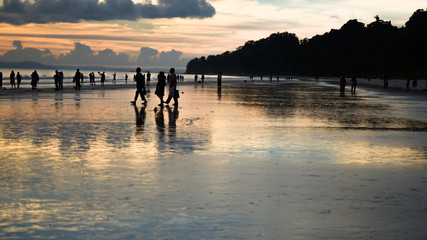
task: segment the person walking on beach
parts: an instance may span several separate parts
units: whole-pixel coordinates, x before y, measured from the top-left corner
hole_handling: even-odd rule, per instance
[[[81,86],[80,82],[81,74],[78,68],[73,79],[73,81],[74,81],[76,85],[75,86],[76,90],[80,90]]]
[[[217,82],[219,88],[220,87],[222,86],[222,74],[220,71],[217,78]]]
[[[125,84],[127,84],[128,76],[129,75],[125,74]]]
[[[136,85],[137,91],[136,89],[134,100],[130,102],[133,104],[136,104],[136,102],[139,94],[140,96],[143,104],[146,104],[147,102],[147,101],[144,95],[146,94],[145,77],[145,76],[141,74],[141,69],[139,66],[136,70],[135,81],[136,81]]]
[[[16,88],[15,83],[15,75],[14,71],[11,71],[10,76],[10,82],[12,89]]]
[[[32,89],[36,89],[38,81],[39,81],[39,76],[36,70],[34,70],[34,71],[31,75],[31,83]]]
[[[163,71],[161,71],[158,75],[158,84],[157,82],[155,93],[159,98],[161,102],[160,102],[159,106],[163,106],[164,101],[163,100],[164,94],[164,90],[166,83],[166,77]]]
[[[3,78],[3,74],[1,71],[0,73],[0,89],[2,89]]]
[[[113,73],[113,81],[112,79],[113,84],[116,84],[116,73]]]
[[[170,73],[168,76],[169,94],[168,98],[165,103],[168,105],[172,98],[174,99],[174,106],[177,107],[178,107],[178,96],[179,98],[177,91],[177,80],[174,67],[170,69]]]
[[[351,92],[352,94],[356,94],[357,80],[354,76],[351,80],[352,85],[351,86]]]
[[[20,88],[20,84],[22,79],[20,73],[21,72],[17,72],[16,78],[17,80],[17,88],[19,89]]]
[[[339,83],[340,85],[340,92],[343,97],[345,94],[345,88],[347,83],[346,82],[346,78],[345,80],[344,76],[340,76],[339,80],[340,79]]]

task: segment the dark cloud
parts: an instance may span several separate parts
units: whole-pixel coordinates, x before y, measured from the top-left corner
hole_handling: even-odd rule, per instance
[[[106,49],[101,51],[96,52],[92,50],[90,46],[76,42],[73,50],[66,54],[62,55],[57,59],[60,64],[71,65],[93,65],[116,66],[125,66],[129,64],[129,55],[122,53],[117,53],[110,49]]]
[[[190,59],[182,58],[183,52],[177,51],[173,49],[170,51],[163,51],[159,53],[159,51],[155,49],[147,47],[143,47],[140,51],[140,54],[136,62],[137,65],[147,66],[178,67],[184,67]]]
[[[20,40],[15,40],[12,44],[16,49],[7,51],[4,55],[0,55],[0,62],[14,62],[31,61],[49,65],[89,66],[108,66],[127,67],[132,66],[155,67],[163,67],[167,68],[172,67],[181,68],[185,67],[190,58],[182,58],[183,53],[175,50],[158,52],[158,50],[147,47],[142,47],[136,60],[132,60],[128,54],[124,53],[118,53],[110,49],[95,51],[88,45],[76,42],[73,49],[67,53],[57,56],[53,55],[49,49],[41,50],[33,48],[25,48]]]
[[[13,62],[32,61],[37,62],[44,61],[41,63],[52,64],[56,62],[55,56],[50,52],[52,51],[48,50],[49,49],[41,50],[33,48],[23,48],[23,46],[21,42],[17,40],[12,43],[14,44],[12,45],[16,47],[16,49],[7,51],[4,55],[0,55],[0,61],[5,62]]]
[[[108,0],[101,2],[98,0],[38,0],[33,2],[18,0],[3,0],[3,5],[0,9],[0,22],[4,22],[16,25],[31,23],[73,22],[78,22],[84,20],[104,21],[109,20],[136,20],[142,18],[202,18],[211,17],[215,14],[215,10],[213,6],[205,0],[161,0],[155,5],[150,2],[144,3],[135,3],[130,0]]]

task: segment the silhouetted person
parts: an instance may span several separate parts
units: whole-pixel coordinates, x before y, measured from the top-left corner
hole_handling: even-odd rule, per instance
[[[178,106],[178,95],[179,95],[176,88],[177,88],[177,80],[174,67],[173,69],[172,67],[170,70],[170,73],[167,80],[168,80],[169,90],[169,94],[168,98],[165,103],[168,105],[172,98],[174,99],[174,104],[177,108]]]
[[[159,98],[161,102],[160,102],[159,106],[162,106],[164,102],[163,100],[165,89],[164,91],[166,84],[166,77],[163,71],[161,71],[158,75],[158,81],[156,87],[155,93]]]
[[[147,84],[149,84],[151,80],[151,74],[149,70],[147,73]]]
[[[116,84],[116,73],[113,73],[113,81],[112,79],[113,84]]]
[[[3,78],[3,74],[4,73],[0,72],[0,90],[2,88]]]
[[[388,89],[389,81],[387,77],[384,77],[383,81],[384,87],[383,85],[384,89]]]
[[[75,86],[76,90],[80,90],[81,85],[80,82],[81,74],[78,68],[77,70],[74,77],[73,78],[73,82],[75,82]]]
[[[220,71],[217,77],[217,83],[218,87],[221,87],[222,85],[222,74]]]
[[[128,75],[126,73],[125,75],[125,83],[127,84],[128,79]]]
[[[198,75],[196,74],[194,78],[194,82],[197,82],[198,80]]]
[[[100,79],[101,83],[102,87],[103,86],[105,81],[105,72],[102,73],[98,72],[101,77],[101,81]]]
[[[413,79],[413,85],[412,83],[414,89],[415,88],[417,87],[417,79]]]
[[[205,75],[203,73],[201,77],[201,82],[204,83]]]
[[[21,82],[22,78],[20,74],[20,72],[17,72],[16,78],[17,82],[17,87],[19,90]]]
[[[354,94],[356,93],[357,84],[357,80],[354,76],[351,80],[352,85],[351,86],[351,93]]]
[[[135,81],[136,81],[136,85],[137,91],[136,89],[134,100],[130,102],[135,105],[138,98],[138,95],[140,95],[141,99],[143,102],[144,105],[147,101],[144,96],[146,93],[145,79],[144,75],[141,74],[141,69],[139,66],[136,70]]]
[[[410,81],[412,80],[408,79],[406,81],[406,87],[407,91],[409,91],[410,83]]]
[[[84,81],[84,74],[82,72],[80,76],[81,83],[85,82]]]
[[[92,71],[90,74],[89,72],[90,85],[95,85],[95,75]]]
[[[339,83],[340,87],[340,91],[341,95],[345,95],[345,88],[347,83],[346,82],[346,78],[345,80],[344,76],[340,76],[340,78],[338,79],[340,79]]]
[[[59,86],[60,79],[60,75],[58,71],[59,70],[55,70],[54,81],[55,86],[55,90],[59,90],[60,89]]]
[[[62,90],[63,88],[63,83],[64,75],[62,71],[60,71],[59,74],[60,78],[59,79],[59,89]]]
[[[14,71],[11,71],[10,76],[10,82],[12,89],[15,88],[16,88],[15,83],[15,75]]]
[[[31,83],[32,89],[36,89],[37,87],[38,82],[39,80],[39,76],[36,70],[34,70],[34,71],[31,75]]]

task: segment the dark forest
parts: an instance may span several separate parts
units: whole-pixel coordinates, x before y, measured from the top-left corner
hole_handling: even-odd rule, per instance
[[[196,58],[190,61],[187,65],[186,73],[218,73],[240,75],[285,75],[334,76],[341,75],[370,78],[384,77],[393,78],[427,78],[427,10],[420,9],[413,14],[403,27],[399,28],[392,25],[390,21],[385,21],[376,16],[374,22],[366,25],[356,20],[350,20],[338,30],[334,29],[322,35],[317,35],[309,39],[300,40],[295,34],[286,32],[272,34],[268,37],[257,41],[249,41],[232,52],[228,51],[218,55]]]

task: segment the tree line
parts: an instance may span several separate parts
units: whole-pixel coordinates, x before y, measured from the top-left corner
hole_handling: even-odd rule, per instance
[[[267,38],[256,41],[249,41],[232,52],[228,51],[218,55],[196,58],[190,61],[187,65],[186,73],[216,73],[246,75],[300,75],[323,76],[334,76],[341,75],[370,78],[386,77],[391,78],[427,78],[427,10],[418,9],[410,18],[403,27],[399,28],[392,25],[390,21],[385,21],[376,16],[374,22],[366,25],[356,20],[350,20],[338,30],[334,29],[322,35],[317,35],[309,39],[299,40],[295,34],[287,32],[270,34]]]

